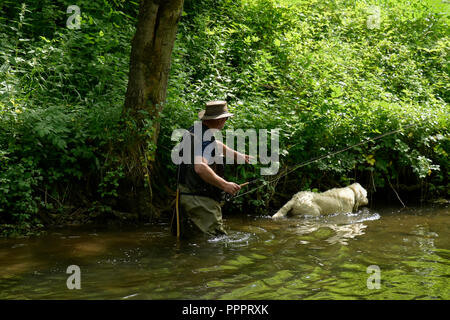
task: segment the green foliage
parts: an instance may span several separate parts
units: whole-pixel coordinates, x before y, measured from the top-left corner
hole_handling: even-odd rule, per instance
[[[281,168],[317,157],[392,130],[396,130],[411,124],[415,126],[399,133],[314,163],[298,170],[271,187],[282,193],[291,193],[298,189],[325,188],[357,181],[376,188],[389,186],[387,179],[409,185],[420,183],[430,192],[427,196],[448,195],[449,110],[448,105],[448,4],[445,13],[434,2],[412,1],[289,0],[256,0],[224,1],[205,0],[187,2],[174,53],[168,102],[165,113],[172,116],[163,118],[161,145],[169,146],[171,129],[189,126],[203,107],[204,102],[211,99],[226,99],[236,116],[228,121],[227,126],[237,128],[280,128]],[[245,204],[258,207],[267,205],[273,190],[263,188],[244,198],[236,199],[234,204],[240,207]],[[228,179],[242,182],[259,176],[259,169],[246,166],[245,172],[235,167],[228,171]],[[376,8],[380,13],[379,26],[368,25],[368,21],[376,12]],[[167,159],[162,150],[161,159]]]
[[[22,3],[7,1],[0,4],[3,13],[0,19],[0,147],[0,224],[33,224],[39,210],[56,210],[73,201],[79,201],[77,194],[85,194],[81,198],[110,198],[117,195],[117,181],[122,174],[116,167],[110,168],[113,161],[108,153],[110,147],[121,135],[116,129],[121,112],[126,88],[130,45],[133,34],[137,4],[120,1],[77,1],[81,11],[81,30],[66,29],[67,7],[73,3],[66,1],[29,1]]]

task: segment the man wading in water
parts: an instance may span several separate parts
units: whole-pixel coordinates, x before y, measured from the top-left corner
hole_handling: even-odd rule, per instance
[[[179,206],[179,227],[182,231],[177,232],[177,212],[172,221],[172,230],[174,234],[180,233],[184,236],[197,229],[209,235],[227,234],[223,227],[221,203],[223,191],[234,196],[241,188],[238,184],[224,180],[224,170],[223,157],[216,157],[215,150],[223,150],[222,155],[232,155],[236,161],[239,157],[249,163],[250,156],[242,154],[228,147],[220,141],[216,141],[213,135],[214,131],[223,129],[227,119],[234,115],[228,112],[226,101],[211,101],[206,104],[206,109],[197,114],[202,122],[197,122],[188,129],[189,133],[185,134],[181,143],[182,151],[192,156],[183,155],[183,161],[179,167]]]

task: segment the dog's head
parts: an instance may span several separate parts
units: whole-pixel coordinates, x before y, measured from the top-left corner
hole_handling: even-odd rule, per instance
[[[367,192],[359,183],[355,183],[349,186],[354,192],[355,194],[355,209],[356,209],[360,206],[368,205]]]

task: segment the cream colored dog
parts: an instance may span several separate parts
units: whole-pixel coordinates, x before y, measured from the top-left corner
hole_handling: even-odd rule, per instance
[[[299,192],[293,196],[291,200],[284,205],[272,218],[280,218],[286,216],[289,212],[293,215],[312,215],[316,216],[337,213],[344,213],[357,211],[358,206],[368,205],[367,192],[358,182],[343,188],[335,188],[322,193],[317,193],[305,191]]]

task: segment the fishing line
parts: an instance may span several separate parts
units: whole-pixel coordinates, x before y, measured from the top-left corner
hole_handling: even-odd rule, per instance
[[[332,152],[325,155],[319,156],[293,166],[293,168],[288,170],[283,174],[269,181],[262,185],[240,194],[226,198],[227,202],[233,198],[237,198],[257,190],[265,186],[266,185],[278,180],[292,172],[302,167],[315,162],[338,154],[346,151],[353,148],[367,143],[373,141],[377,140],[389,135],[397,133],[403,130],[418,125],[416,124],[411,124],[396,130],[393,130],[386,133],[381,134],[373,138],[370,138],[366,140],[361,141],[353,145],[344,148],[337,151]],[[249,185],[256,182],[260,179],[255,179],[248,182]]]

